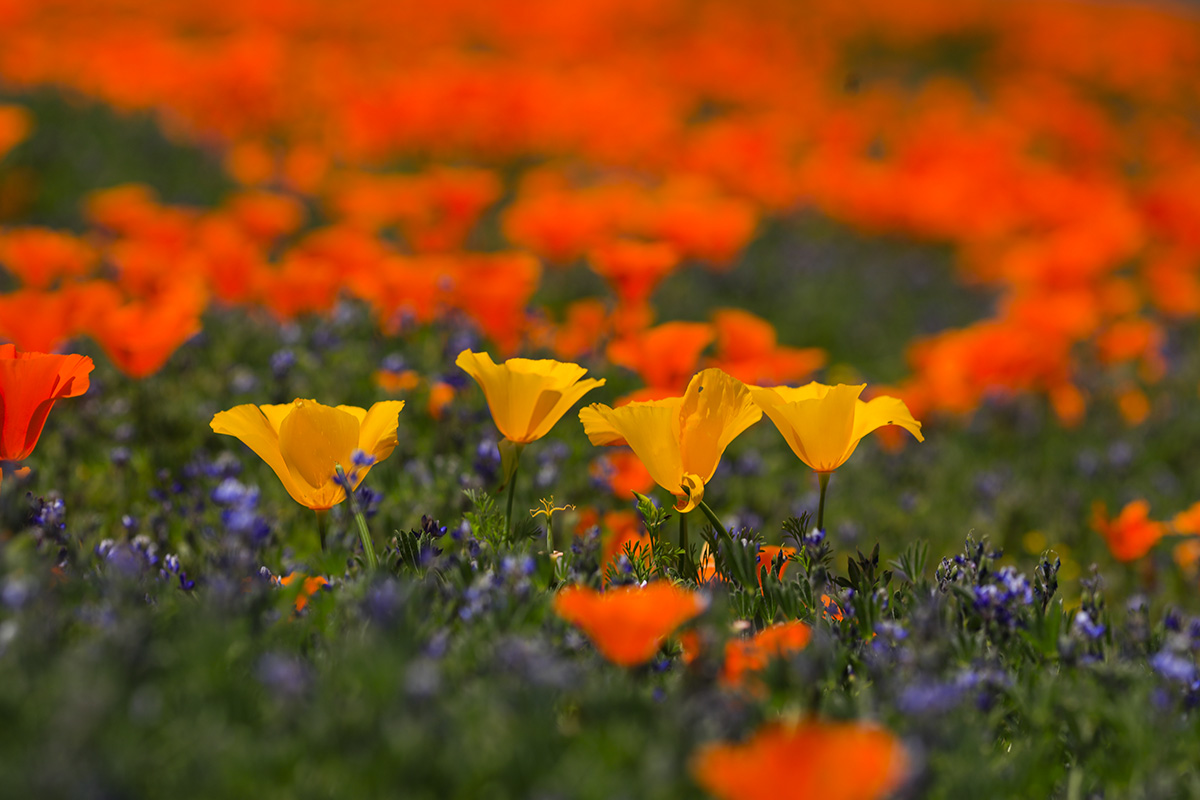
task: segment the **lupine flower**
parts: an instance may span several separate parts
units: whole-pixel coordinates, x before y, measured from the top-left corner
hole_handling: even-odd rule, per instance
[[[60,355],[17,351],[14,345],[0,345],[0,461],[19,461],[29,456],[37,443],[49,413],[57,400],[81,395],[89,388],[89,375],[94,366],[90,358],[80,355]]]
[[[869,724],[809,721],[794,725],[772,724],[762,728],[744,744],[710,744],[700,749],[692,760],[692,774],[704,789],[722,800],[805,800],[816,797],[825,800],[871,800],[886,796],[903,781],[908,769],[908,758],[902,745],[889,731]]]
[[[582,409],[579,416],[592,445],[628,445],[648,469],[655,482],[676,497],[675,509],[684,514],[702,502],[705,486],[715,473],[722,454],[730,442],[762,417],[745,385],[718,369],[707,369],[693,377],[683,397],[632,403],[615,409],[597,403]]]
[[[464,350],[457,357],[456,364],[473,378],[483,390],[494,422],[505,438],[500,447],[503,460],[506,484],[516,467],[516,456],[525,444],[542,438],[583,395],[605,383],[604,379],[582,379],[588,370],[575,364],[546,359],[538,360],[514,358],[499,364],[494,363],[489,354]]]
[[[818,473],[833,472],[850,457],[863,437],[881,427],[888,425],[899,425],[922,442],[921,423],[913,418],[904,402],[894,397],[882,396],[867,402],[858,399],[866,385],[853,386],[842,384],[830,386],[813,382],[801,387],[749,387],[755,402],[776,426],[794,452],[805,464]]]
[[[701,613],[708,604],[702,595],[667,582],[654,582],[643,587],[631,586],[599,592],[580,586],[571,586],[559,591],[554,600],[554,608],[559,616],[582,629],[603,656],[614,663],[628,667],[640,665],[652,659],[664,639],[681,625]]]
[[[374,404],[369,410],[351,406],[329,407],[312,400],[297,399],[291,404],[254,406],[248,403],[216,414],[210,424],[215,433],[235,436],[248,446],[273,469],[293,499],[312,510],[327,510],[345,499],[345,492],[335,479],[336,465],[352,468],[356,475],[352,482],[353,489],[365,478],[371,467],[353,467],[354,453],[360,450],[374,458],[373,465],[387,458],[396,446],[397,415],[404,406],[404,401],[385,401]]]

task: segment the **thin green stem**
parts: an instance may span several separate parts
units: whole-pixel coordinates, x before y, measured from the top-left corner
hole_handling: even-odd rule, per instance
[[[505,523],[505,528],[506,536],[511,539],[512,533],[512,512],[514,500],[515,488],[519,466],[514,469],[513,473],[509,479],[507,497]]]
[[[700,501],[698,506],[705,515],[717,533],[729,538],[728,532],[718,517],[704,501]]]
[[[322,552],[326,551],[326,544],[328,528],[328,509],[317,509],[315,512],[317,520],[317,525],[319,541]]]
[[[820,494],[817,516],[817,530],[825,531],[824,520],[824,513],[827,489],[832,472],[819,472],[818,475]]]
[[[337,463],[335,470],[339,481],[344,488],[351,511],[355,519],[368,567],[372,572],[378,568],[378,560],[364,515],[358,505],[353,491],[341,465]]]
[[[691,557],[690,552],[688,526],[688,513],[679,513],[679,544],[682,550],[678,567],[679,571],[684,575],[695,579],[695,574],[690,568]]]

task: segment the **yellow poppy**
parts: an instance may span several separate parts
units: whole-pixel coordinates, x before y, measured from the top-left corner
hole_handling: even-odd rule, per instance
[[[403,401],[376,402],[369,410],[351,406],[329,407],[312,400],[296,399],[293,403],[277,405],[241,405],[216,414],[211,423],[213,432],[236,437],[248,446],[273,469],[289,493],[298,503],[317,511],[327,510],[345,499],[345,491],[335,480],[336,465],[341,465],[346,472],[356,474],[352,488],[357,488],[373,464],[386,459],[397,445],[398,412],[405,406]],[[352,461],[355,451],[362,451],[374,460],[367,466],[355,466]]]
[[[579,365],[548,359],[511,358],[500,364],[494,363],[489,354],[463,350],[456,359],[456,364],[473,378],[483,390],[495,424],[506,439],[500,446],[505,484],[509,481],[516,469],[517,459],[524,445],[544,437],[559,419],[586,393],[606,383],[603,379],[580,380],[588,371]]]
[[[644,402],[633,402],[615,409],[597,403],[582,409],[579,416],[592,445],[628,445],[644,464],[656,483],[676,496],[676,511],[689,512],[702,501],[705,486],[716,471],[721,455],[733,439],[762,417],[745,384],[718,369],[706,369],[692,378],[683,397]]]
[[[565,413],[587,392],[606,383],[603,379],[580,380],[588,370],[575,364],[546,359],[540,360],[513,358],[496,365],[487,353],[476,353],[466,350],[459,354],[456,364],[473,378],[483,390],[492,416],[500,432],[511,442],[525,444],[542,438]]]
[[[922,442],[921,423],[914,419],[902,400],[884,395],[867,402],[858,399],[866,384],[855,386],[842,384],[830,386],[814,382],[802,387],[748,387],[754,401],[776,426],[797,456],[808,466],[819,473],[833,472],[850,457],[864,436],[886,425],[899,425]]]

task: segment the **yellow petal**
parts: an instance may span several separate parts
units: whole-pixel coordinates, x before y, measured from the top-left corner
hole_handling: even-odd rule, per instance
[[[358,448],[375,458],[376,463],[385,459],[390,455],[398,443],[397,434],[398,416],[405,405],[404,401],[381,401],[373,405],[360,419],[360,427],[358,439]],[[359,471],[365,475],[365,470]]]
[[[623,435],[598,409],[610,407],[599,404],[593,404],[580,410],[578,417],[584,426],[584,431],[592,445],[599,446],[615,446],[627,444]]]
[[[282,455],[277,431],[264,411],[268,409],[292,409],[291,403],[284,406],[265,406],[261,408],[255,405],[245,404],[216,414],[210,424],[213,431],[219,434],[234,436],[244,443],[270,466],[291,496],[302,505],[309,506],[310,498],[303,487],[293,478]]]
[[[656,483],[673,494],[680,495],[683,475],[677,431],[680,399],[629,404],[615,409],[597,403],[581,411],[580,415],[587,432],[591,423],[589,438],[595,444],[608,442],[618,438],[629,445],[642,462]]]
[[[889,396],[879,396],[868,402],[859,401],[856,410],[853,435],[855,441],[859,440],[875,430],[886,425],[896,425],[910,432],[919,441],[923,443],[922,424],[914,418],[904,402],[897,398]]]
[[[794,402],[811,399],[819,399],[825,397],[833,387],[813,381],[806,385],[799,387],[782,386],[770,387],[784,402]]]
[[[719,369],[707,369],[694,376],[685,393],[680,411],[680,447],[683,472],[697,474],[705,482],[711,479],[728,444],[738,435],[761,418],[762,412],[743,383]]]
[[[359,439],[359,423],[353,414],[309,400],[296,400],[292,411],[282,422],[279,435],[280,448],[284,461],[292,475],[315,489],[334,488],[330,495],[340,497],[341,489],[334,484],[335,464],[348,468]]]
[[[514,442],[527,443],[542,437],[581,396],[604,382],[592,380],[578,383],[587,370],[576,364],[546,359],[512,358],[497,366],[488,354],[462,351],[455,363],[474,378],[483,390],[494,421],[504,437]]]
[[[832,471],[842,464],[853,450],[853,437],[855,415],[858,398],[866,385],[850,386],[841,384],[831,387],[811,385],[783,392],[780,388],[751,390],[755,400],[776,425],[798,457],[811,468],[820,472]],[[795,397],[807,390],[819,396],[787,401],[788,396]]]
[[[604,385],[606,381],[602,379],[589,379],[576,382],[557,395],[557,401],[547,409],[540,408],[536,410],[529,435],[530,440],[539,439],[546,435],[566,412],[587,393],[593,389]],[[552,393],[546,392],[543,397],[550,397]]]
[[[294,403],[287,403],[285,404],[265,405],[257,406],[266,418],[277,435],[284,418],[291,412],[294,407]]]
[[[628,444],[623,433],[613,426],[608,417],[600,413],[599,409],[614,410],[604,404],[593,404],[580,410],[579,417],[584,426],[585,434],[589,437],[589,441],[596,446],[622,446]],[[669,407],[677,410],[681,405],[684,398],[667,398],[660,400],[628,403],[627,406],[645,406],[649,405]],[[678,423],[676,414],[676,427]]]

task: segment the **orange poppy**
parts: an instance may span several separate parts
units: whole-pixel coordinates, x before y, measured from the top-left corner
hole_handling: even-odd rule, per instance
[[[318,591],[330,585],[327,579],[321,576],[310,576],[292,571],[287,575],[276,579],[278,584],[286,587],[298,580],[303,580],[300,590],[295,599],[294,606],[296,612],[302,611],[308,603],[310,598]]]
[[[767,321],[749,312],[739,309],[727,308],[716,311],[712,317],[716,333],[716,355],[711,363],[749,385],[773,385],[798,383],[824,365],[827,359],[824,351],[818,348],[792,348],[778,345],[775,328]]]
[[[600,592],[580,586],[570,586],[558,592],[553,602],[557,615],[581,629],[605,658],[620,666],[631,667],[647,662],[655,655],[664,639],[684,623],[703,612],[708,604],[702,595],[661,580],[642,587],[628,586]]]
[[[654,480],[649,471],[633,451],[626,448],[617,448],[594,460],[588,470],[594,479],[606,486],[614,496],[623,499],[632,499],[634,492],[644,493],[654,486]]]
[[[0,345],[0,461],[19,461],[29,456],[37,443],[49,413],[57,400],[82,395],[89,388],[89,375],[93,368],[92,359],[79,355],[57,355],[32,352],[18,352],[12,344]]]
[[[0,106],[0,158],[4,157],[12,148],[27,138],[33,128],[32,116],[25,108],[18,106],[5,104]]]
[[[42,228],[17,228],[0,234],[0,264],[20,280],[25,287],[44,290],[61,277],[78,277],[87,273],[93,266],[97,256],[92,248],[76,237],[66,233]]]
[[[702,747],[692,759],[692,774],[701,787],[722,800],[874,800],[885,797],[902,783],[908,771],[909,759],[903,746],[889,731],[873,725],[856,722],[824,722],[812,720],[793,725],[770,724],[760,729],[744,744],[713,743]]]
[[[758,551],[756,565],[756,574],[761,588],[764,571],[770,572],[775,558],[782,552],[784,556],[782,564],[777,575],[781,580],[790,563],[789,556],[795,553],[795,549],[790,547],[771,545],[761,545]]]
[[[605,513],[600,524],[605,533],[603,541],[601,564],[601,574],[607,576],[609,566],[615,564],[628,545],[633,549],[642,553],[648,553],[651,546],[649,534],[642,528],[638,514],[634,511],[620,510]]]
[[[75,331],[78,317],[71,293],[65,290],[45,291],[30,289],[22,289],[6,294],[0,294],[0,338],[8,340],[24,350],[38,352],[53,352],[65,343]]]
[[[1106,506],[1101,500],[1093,504],[1091,526],[1104,537],[1114,557],[1123,562],[1133,561],[1144,557],[1166,532],[1166,526],[1161,522],[1149,520],[1149,503],[1142,499],[1129,502],[1115,519],[1108,519]]]
[[[640,401],[660,398],[681,393],[697,370],[701,352],[714,340],[715,334],[713,327],[705,323],[669,322],[611,342],[606,353],[610,362],[638,373],[648,389],[660,393],[652,397],[643,392],[632,398]]]
[[[98,315],[87,330],[99,343],[113,362],[125,375],[137,379],[146,377],[158,371],[181,345],[201,330],[200,315],[207,303],[203,292],[196,284],[180,283],[166,290],[157,298],[150,300],[135,300]]]
[[[1172,518],[1171,526],[1176,533],[1187,535],[1200,535],[1200,502],[1197,502],[1177,514]]]
[[[811,628],[801,621],[790,621],[769,626],[748,639],[733,639],[727,642],[725,649],[725,659],[720,678],[723,684],[733,687],[740,686],[755,689],[748,681],[747,673],[758,672],[765,669],[771,658],[782,658],[804,649],[811,638]]]
[[[595,298],[587,298],[572,303],[567,306],[564,322],[553,331],[552,349],[557,357],[562,360],[577,360],[597,350],[602,339],[609,334],[611,326],[608,309],[603,301]]]
[[[670,245],[659,242],[644,242],[629,240],[615,240],[589,250],[589,263],[592,269],[607,281],[622,304],[632,306],[641,305],[647,301],[660,281],[676,269],[680,260],[678,252]]]

